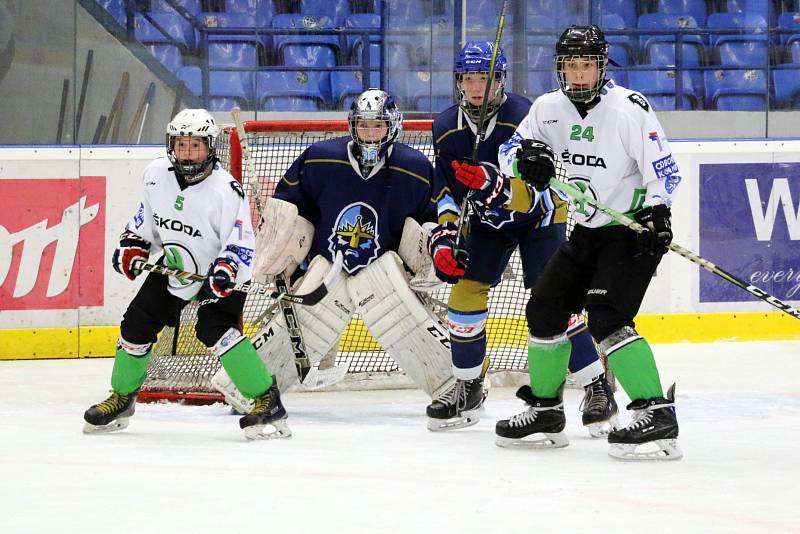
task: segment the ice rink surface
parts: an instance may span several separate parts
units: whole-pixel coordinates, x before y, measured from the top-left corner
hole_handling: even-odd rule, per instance
[[[247,442],[227,406],[140,405],[127,430],[109,435],[82,435],[82,411],[106,397],[113,360],[0,361],[0,533],[358,532],[447,533],[480,532],[800,532],[800,453],[800,343],[796,342],[659,345],[654,347],[664,386],[677,381],[677,404],[683,460],[675,462],[620,462],[607,457],[607,442],[590,438],[580,423],[579,405],[583,391],[568,390],[565,397],[569,448],[543,451],[501,449],[494,445],[494,423],[524,409],[511,388],[493,388],[479,425],[446,434],[426,430],[425,395],[415,390],[368,392],[290,393],[284,397],[294,438],[287,440]],[[616,394],[623,412],[627,399],[621,391]]]

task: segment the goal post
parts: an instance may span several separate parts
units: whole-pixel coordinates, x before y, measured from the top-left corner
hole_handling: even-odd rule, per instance
[[[347,119],[328,120],[245,121],[243,125],[248,138],[250,156],[255,162],[251,167],[244,161],[239,137],[235,127],[226,125],[217,141],[217,156],[224,167],[242,183],[250,198],[254,228],[259,219],[253,194],[257,191],[262,195],[261,206],[272,193],[285,172],[307,147],[318,141],[349,135]],[[140,393],[142,401],[176,400],[192,403],[221,401],[222,397],[211,386],[210,379],[220,366],[215,356],[195,338],[194,326],[197,318],[197,304],[191,301],[182,311],[175,328],[166,327],[154,347],[147,379]],[[502,371],[523,371],[527,369],[527,328],[524,309],[530,292],[524,288],[519,254],[515,252],[498,285],[490,290],[489,315],[487,322],[487,349],[491,362],[490,370],[496,381]],[[321,364],[347,365],[348,371],[342,387],[350,389],[403,387],[411,384],[396,364],[382,349],[356,313],[342,335],[337,348]],[[248,294],[242,318],[242,330],[247,335],[253,335],[280,310],[273,300]],[[419,150],[433,162],[432,120],[405,120],[398,141]],[[426,302],[445,323],[449,290],[448,286],[426,298]],[[249,176],[247,168],[253,168],[255,176]]]

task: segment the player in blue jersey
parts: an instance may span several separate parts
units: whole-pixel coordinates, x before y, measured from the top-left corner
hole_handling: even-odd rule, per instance
[[[322,359],[335,344],[356,311],[373,336],[418,386],[435,399],[455,381],[451,371],[447,329],[410,289],[408,271],[423,270],[425,263],[434,280],[431,258],[419,244],[425,242],[423,225],[435,227],[437,204],[444,186],[436,182],[431,162],[420,152],[397,141],[402,127],[402,116],[389,94],[372,88],[355,99],[348,116],[350,136],[321,141],[308,147],[286,172],[265,209],[265,220],[258,226],[254,272],[256,279],[287,273],[287,267],[308,258],[309,264],[295,291],[302,293],[329,275],[340,255],[344,273],[328,285],[329,293],[317,306],[296,306],[295,314],[304,351],[312,365]],[[277,377],[282,390],[299,381],[294,364],[298,350],[287,330],[287,322],[280,314],[255,336],[257,348]],[[298,243],[311,243],[305,249],[296,247]]]
[[[477,166],[465,160],[471,156],[494,47],[492,42],[475,41],[465,44],[455,63],[454,76],[456,104],[437,116],[433,124],[433,133],[437,173],[447,184],[449,191],[438,204],[438,227],[432,232],[429,247],[439,278],[454,285],[448,303],[448,313],[453,369],[458,382],[427,408],[430,430],[447,430],[476,424],[485,395],[484,378],[488,367],[486,333],[489,288],[498,283],[513,251],[519,247],[525,288],[532,287],[546,262],[565,238],[568,204],[555,191],[542,195],[540,202],[533,203],[531,190],[521,181],[504,178],[497,169],[499,148],[509,139],[530,109],[531,101],[504,90],[506,71],[506,56],[499,49],[495,62],[495,76],[490,87],[485,126],[485,139],[478,145]],[[569,332],[572,342],[571,372],[586,391],[583,406],[583,421],[594,437],[604,435],[614,423],[617,407],[590,335],[580,315],[574,315]],[[461,202],[470,191],[474,206],[465,243],[468,261],[459,261],[454,249]]]

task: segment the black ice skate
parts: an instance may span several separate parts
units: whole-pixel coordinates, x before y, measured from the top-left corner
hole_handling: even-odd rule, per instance
[[[626,408],[634,411],[633,418],[628,426],[619,430],[612,431],[607,437],[610,444],[609,455],[615,458],[625,460],[679,460],[683,455],[677,443],[677,439],[679,431],[674,406],[674,396],[675,384],[668,389],[666,398],[662,397],[634,400]]]
[[[129,423],[129,418],[135,413],[135,405],[138,394],[138,390],[126,395],[122,395],[117,392],[112,390],[110,398],[92,406],[85,412],[84,417],[86,423],[83,430],[84,433],[108,433],[118,431],[127,427]]]
[[[617,417],[618,407],[614,398],[612,388],[603,373],[597,380],[585,387],[585,395],[580,407],[582,413],[582,423],[588,429],[591,436],[597,438],[607,436],[610,431],[620,428]]]
[[[464,380],[458,379],[438,398],[429,405],[426,410],[428,418],[428,429],[432,431],[444,431],[472,426],[480,420],[480,409],[483,405],[487,393],[484,387],[484,378],[481,376],[471,380]]]
[[[247,439],[265,439],[288,438],[292,436],[291,431],[286,423],[287,413],[281,401],[277,383],[273,376],[273,384],[264,394],[253,399],[253,409],[239,420],[240,426],[243,430]]]
[[[536,397],[529,386],[525,385],[519,388],[516,396],[528,404],[527,410],[506,420],[498,421],[496,425],[496,444],[501,447],[554,448],[566,447],[569,443],[563,432],[565,425],[565,418],[563,406],[563,385],[559,389],[555,398],[544,399]],[[544,434],[536,438],[535,434]],[[535,436],[530,439],[524,439],[529,436]]]

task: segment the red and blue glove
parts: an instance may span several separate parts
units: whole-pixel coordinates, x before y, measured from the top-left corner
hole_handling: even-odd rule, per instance
[[[219,257],[214,262],[209,269],[206,279],[203,283],[202,290],[219,298],[224,298],[229,296],[233,291],[238,270],[238,265],[236,261],[227,257]]]
[[[143,271],[136,267],[135,263],[139,260],[143,263],[147,261],[151,244],[138,235],[130,231],[125,231],[120,237],[119,247],[114,252],[112,258],[112,268],[132,281]]]
[[[428,244],[428,250],[432,258],[436,276],[445,283],[455,284],[465,273],[469,260],[466,250],[461,249],[455,250],[455,242],[458,230],[456,225],[452,221],[436,226],[430,233]]]
[[[494,165],[487,162],[483,162],[477,165],[464,161],[453,160],[451,165],[455,172],[455,178],[472,191],[469,198],[491,209],[499,207],[506,203],[510,198],[510,179],[506,176]]]

